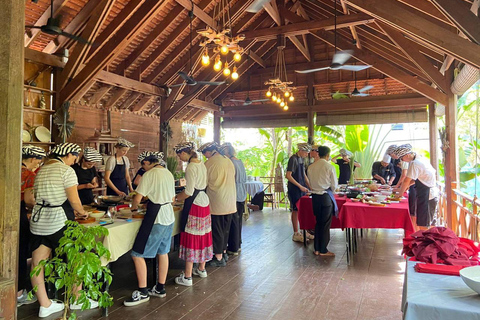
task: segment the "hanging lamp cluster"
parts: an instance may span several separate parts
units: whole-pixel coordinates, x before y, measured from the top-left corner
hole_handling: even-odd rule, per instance
[[[245,36],[241,34],[234,37],[232,34],[232,26],[231,21],[229,0],[220,0],[216,5],[214,9],[214,17],[218,17],[217,26],[217,30],[210,27],[196,31],[205,38],[199,44],[203,49],[201,60],[202,65],[206,67],[211,64],[212,57],[210,57],[210,53],[213,53],[214,58],[213,69],[218,72],[223,71],[223,75],[237,81],[239,76],[236,64],[241,61],[244,49],[239,44],[239,42],[244,40]],[[228,58],[230,53],[233,54],[233,60],[229,65]]]
[[[284,51],[285,47],[284,40],[283,38],[283,43],[277,47],[277,55],[275,67],[274,78],[267,81],[265,83],[268,87],[268,91],[266,92],[266,96],[278,104],[285,110],[288,110],[288,102],[293,102],[295,98],[294,97],[293,92],[296,88],[291,86],[294,82],[288,81],[285,60],[285,55]]]

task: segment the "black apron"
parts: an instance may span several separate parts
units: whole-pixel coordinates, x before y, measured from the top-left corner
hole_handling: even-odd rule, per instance
[[[185,199],[183,208],[181,216],[180,226],[180,230],[184,233],[185,229],[188,219],[189,214],[194,201],[197,196],[200,192],[206,192],[206,189],[194,189],[194,194],[186,199]]]
[[[75,170],[77,177],[79,185],[82,184],[86,184],[91,183],[96,176],[96,173],[94,168],[90,169],[83,169],[80,164],[75,164],[75,165],[71,167]],[[79,197],[81,201],[82,205],[86,205],[90,204],[95,201],[94,200],[93,189],[80,189],[82,190],[78,190]]]
[[[49,204],[43,200],[42,203],[38,203],[36,204],[40,206],[40,209],[32,214],[32,221],[34,222],[38,222],[40,218],[42,209],[45,208],[53,208],[62,207],[62,210],[63,209],[67,219],[72,221],[76,219],[75,218],[74,210],[67,199],[62,205],[57,205],[53,206]]]
[[[122,157],[123,161],[123,164],[118,164],[117,161],[116,157],[114,155],[115,159],[115,167],[110,176],[111,181],[116,187],[119,191],[123,192],[128,195],[129,191],[127,183],[125,176],[126,176],[126,167],[124,157]],[[114,190],[107,186],[107,195],[115,195],[116,197],[117,193]]]
[[[430,227],[433,217],[430,217],[429,202],[430,191],[430,187],[427,186],[421,182],[417,179],[415,182],[416,196],[416,207],[417,225],[419,226]]]
[[[162,206],[169,203],[159,204],[154,203],[149,200],[147,203],[147,210],[134,242],[133,249],[136,253],[143,254],[149,237],[159,211]]]

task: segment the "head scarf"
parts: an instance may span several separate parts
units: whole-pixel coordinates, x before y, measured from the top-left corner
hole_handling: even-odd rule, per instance
[[[311,147],[311,151],[319,152],[318,151],[318,149],[319,145],[312,145]]]
[[[176,153],[180,153],[183,151],[187,151],[195,150],[195,143],[193,142],[182,142],[184,143],[177,144],[174,148],[174,149]]]
[[[81,148],[76,144],[68,142],[67,142],[55,146],[50,152],[50,154],[63,157],[64,156],[68,155],[69,153],[78,155],[81,152]]]
[[[99,152],[95,149],[91,147],[86,147],[83,152],[83,156],[86,162],[99,162],[103,160],[103,158]]]
[[[391,159],[391,157],[387,154],[385,154],[382,160],[382,162],[386,163],[390,163]]]
[[[219,146],[219,151],[223,154],[225,154],[225,151],[229,149],[233,149],[234,150],[233,146],[230,142],[227,142],[223,143],[223,144]],[[230,156],[233,156],[231,153]]]
[[[204,153],[204,152],[218,150],[218,144],[215,142],[208,142],[199,147],[198,151]]]
[[[387,149],[385,153],[388,155],[392,155],[397,147],[397,145],[393,144],[394,145],[390,145]]]
[[[144,151],[138,156],[138,160],[141,164],[141,162],[146,160],[147,161],[158,160],[158,162],[164,161],[163,160],[164,154],[163,152],[153,151]]]
[[[42,158],[46,156],[46,153],[44,149],[40,147],[31,145],[24,145],[22,148],[22,156],[30,158]]]
[[[117,144],[121,147],[126,147],[131,148],[135,147],[135,145],[127,140],[123,138],[119,138],[117,142]]]
[[[343,148],[339,150],[339,152],[341,156],[349,156],[349,157],[353,155],[352,152],[349,151]]]
[[[412,146],[409,144],[405,144],[396,148],[393,153],[400,159],[404,156],[412,152]]]
[[[310,152],[312,148],[310,144],[306,143],[300,143],[296,145],[298,146],[297,147],[299,151],[303,151]]]

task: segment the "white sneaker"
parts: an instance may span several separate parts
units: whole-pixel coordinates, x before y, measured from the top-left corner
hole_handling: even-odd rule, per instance
[[[307,230],[306,232],[306,236],[307,240],[314,240],[314,235],[310,234]]]
[[[49,301],[51,301],[51,305],[48,307],[44,307],[40,306],[40,308],[38,316],[40,318],[48,317],[50,315],[64,310],[64,306],[63,302],[56,301],[52,300]]]
[[[292,240],[296,242],[304,242],[304,239],[302,234],[300,233],[294,233],[292,237]]]
[[[90,308],[88,309],[93,309],[98,308],[99,305],[98,302],[89,298],[88,300],[90,301]],[[70,309],[73,310],[81,310],[83,304],[73,303],[75,304],[70,304]]]
[[[185,278],[183,271],[179,276],[175,278],[176,285],[177,284],[185,286],[192,286],[193,284],[193,282],[191,278],[189,279]]]
[[[206,269],[202,270],[199,270],[197,266],[195,269],[194,267],[192,274],[193,272],[193,275],[199,276],[201,278],[205,278],[209,275],[207,275],[207,271]]]

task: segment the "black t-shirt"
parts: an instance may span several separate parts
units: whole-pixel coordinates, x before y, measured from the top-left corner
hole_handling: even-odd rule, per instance
[[[394,167],[392,163],[389,163],[387,167],[383,167],[380,161],[376,161],[372,166],[372,177],[376,175],[377,174],[385,179],[386,183],[387,182],[389,181],[391,177],[396,177],[396,175]],[[379,180],[375,179],[376,180],[378,181]]]
[[[144,170],[142,166],[136,173],[133,179],[132,180],[132,186],[134,190],[136,189],[138,185],[137,186],[134,182],[138,175],[139,176],[144,176],[142,175],[146,172],[145,169]]]
[[[340,172],[338,180],[338,184],[348,184],[349,181],[351,176],[350,166],[350,162],[346,162],[344,159],[340,158],[336,159],[336,163],[339,167],[339,172]],[[356,167],[354,167],[355,171]]]
[[[79,185],[82,184],[86,184],[91,183],[93,179],[97,176],[95,166],[89,169],[85,169],[81,168],[81,165],[77,163],[72,166],[77,176],[78,181]],[[77,190],[82,204],[90,204],[93,202],[94,198],[93,194],[92,189],[83,189]]]
[[[292,172],[292,177],[299,183],[304,186],[306,186],[305,181],[305,172],[304,159],[300,157],[296,154],[295,154],[290,157],[287,167],[287,172],[290,171]],[[298,189],[298,187],[290,182],[289,180],[288,182],[288,189],[290,190],[294,189]],[[300,165],[303,165],[303,172],[300,172]]]

